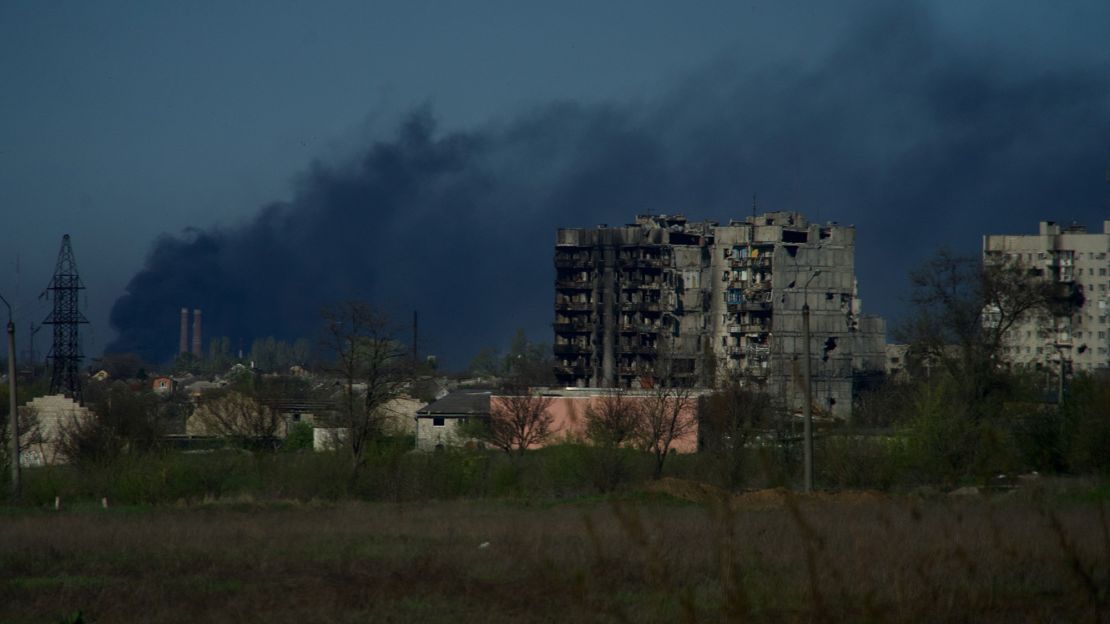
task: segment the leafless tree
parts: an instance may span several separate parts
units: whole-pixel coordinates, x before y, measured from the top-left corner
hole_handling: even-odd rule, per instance
[[[999,361],[1007,332],[1028,320],[1047,319],[1054,315],[1071,315],[1066,309],[1073,305],[1074,293],[1061,291],[1061,285],[1036,274],[1036,270],[1016,261],[991,261],[984,263],[979,258],[958,256],[943,250],[911,274],[912,293],[915,315],[900,333],[911,346],[910,357],[916,361],[932,363],[943,369],[960,384],[967,400],[976,401],[988,393]]]
[[[340,377],[343,383],[341,404],[335,416],[336,425],[347,430],[346,440],[352,454],[353,467],[357,470],[363,464],[368,444],[381,433],[382,412],[389,402],[403,395],[412,379],[412,365],[406,348],[397,340],[395,328],[384,313],[361,301],[349,301],[324,308],[324,335],[321,346],[333,358],[331,371]]]
[[[641,433],[643,420],[639,405],[623,389],[615,389],[599,397],[585,409],[585,416],[587,436],[597,445],[612,448],[618,448],[634,442]]]
[[[595,476],[596,485],[603,490],[612,490],[627,477],[626,457],[626,447],[635,444],[642,434],[643,422],[642,405],[621,389],[614,389],[589,404],[585,411],[586,433],[596,450],[594,459],[597,464]]]
[[[696,398],[690,388],[678,387],[655,386],[645,398],[637,411],[640,417],[638,432],[641,448],[652,453],[655,458],[654,479],[661,478],[665,461],[676,440],[684,438],[698,431],[695,406]]]
[[[255,398],[237,390],[229,390],[206,396],[195,416],[209,433],[238,440],[242,442],[273,442],[280,430],[283,421],[281,415],[275,410],[261,403]]]
[[[660,336],[658,341],[654,377],[645,381],[644,385],[649,387],[649,393],[639,404],[636,411],[639,421],[636,433],[641,448],[655,456],[654,479],[661,478],[665,461],[675,441],[697,432],[696,398],[692,390],[686,384],[677,384],[674,374],[674,336]]]
[[[699,411],[700,427],[699,435],[705,451],[714,459],[722,474],[723,480],[733,488],[744,484],[747,468],[748,443],[762,431],[768,431],[773,425],[770,397],[764,393],[744,386],[741,377],[731,377],[724,381],[719,389],[702,399],[703,403]]]
[[[76,463],[111,461],[123,454],[148,452],[160,446],[164,429],[159,413],[159,399],[150,392],[136,392],[120,381],[110,385],[96,401],[90,404],[91,418],[78,418],[74,413],[67,422],[60,423],[58,435],[58,450],[61,455]]]
[[[501,390],[502,394],[491,399],[489,421],[477,434],[490,444],[511,454],[522,455],[529,448],[544,443],[555,433],[554,418],[549,409],[552,403],[552,398],[534,394],[529,386],[522,381],[516,380],[505,384]]]

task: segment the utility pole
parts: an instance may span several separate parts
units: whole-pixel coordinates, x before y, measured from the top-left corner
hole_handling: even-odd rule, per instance
[[[803,305],[802,309],[803,331],[803,351],[804,363],[803,367],[804,397],[804,404],[803,408],[804,420],[804,491],[808,493],[813,491],[813,440],[812,407],[811,358],[810,335],[810,309],[808,303],[808,287],[812,280],[820,274],[822,270],[818,269],[812,273],[803,288]]]
[[[8,355],[9,416],[9,448],[11,476],[11,497],[14,502],[19,499],[21,487],[20,478],[20,452],[18,416],[17,412],[16,379],[15,328],[10,303],[0,295],[0,299],[8,309],[7,337]]]

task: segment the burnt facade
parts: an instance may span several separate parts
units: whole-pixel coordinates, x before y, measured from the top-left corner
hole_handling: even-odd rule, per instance
[[[854,271],[854,227],[811,224],[797,212],[773,212],[722,225],[711,222],[690,223],[683,216],[642,216],[629,226],[558,230],[556,247],[555,350],[557,378],[562,385],[576,387],[636,387],[661,382],[676,385],[711,386],[730,375],[763,387],[789,408],[801,406],[802,304],[809,303],[814,400],[818,413],[843,414],[850,409],[852,394],[862,373],[884,369],[885,326],[880,318],[861,315]]]

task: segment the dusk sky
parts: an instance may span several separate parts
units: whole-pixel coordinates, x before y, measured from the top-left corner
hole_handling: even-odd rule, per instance
[[[1077,221],[1099,231],[1110,209],[1110,2],[983,2],[407,2],[0,2],[0,293],[15,303],[21,350],[29,323],[42,321],[50,306],[37,297],[49,281],[62,235],[69,232],[87,291],[85,353],[94,357],[110,346],[162,359],[174,351],[179,307],[204,307],[207,336],[255,337],[311,335],[320,304],[363,297],[401,317],[419,309],[426,350],[461,368],[481,345],[504,344],[519,325],[535,340],[551,342],[554,228],[630,222],[637,213],[664,212],[722,221],[750,214],[753,193],[763,210],[798,210],[813,219],[857,226],[857,275],[866,312],[885,315],[893,325],[906,314],[906,274],[941,246],[977,254],[983,233],[1034,233],[1038,220]],[[35,339],[40,356],[49,345],[46,330]]]

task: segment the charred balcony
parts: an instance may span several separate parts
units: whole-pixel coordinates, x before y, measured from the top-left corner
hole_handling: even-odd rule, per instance
[[[738,314],[748,312],[765,312],[773,310],[771,301],[755,301],[745,300],[738,302],[731,302],[727,304],[727,311],[731,314]]]
[[[661,312],[661,303],[658,301],[625,301],[621,303],[621,310],[625,312],[638,312],[657,313]]]
[[[588,301],[561,300],[556,302],[555,306],[556,310],[564,313],[579,312],[589,312],[593,310],[593,303]]]
[[[555,282],[555,288],[562,290],[592,290],[594,285],[592,280],[576,278],[557,278]]]
[[[554,366],[554,371],[557,377],[562,379],[571,378],[578,378],[585,377],[591,374],[585,365],[579,364],[558,364]]]
[[[556,343],[553,347],[554,354],[560,356],[567,356],[582,355],[592,353],[593,350],[592,346],[583,344],[571,343]]]
[[[625,334],[656,334],[659,330],[658,326],[648,323],[623,323],[620,326],[619,332]]]
[[[591,333],[594,331],[595,327],[593,323],[584,322],[562,321],[564,322],[557,322],[553,324],[554,331],[558,333]]]
[[[560,254],[555,257],[555,266],[559,269],[583,269],[590,268],[594,263],[592,257],[587,253],[580,253],[576,254]]]
[[[654,345],[633,344],[622,344],[619,348],[620,352],[625,354],[648,355],[654,355],[658,352]]]

